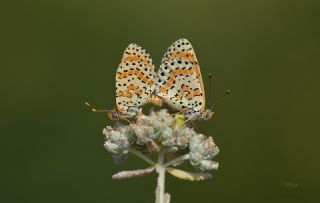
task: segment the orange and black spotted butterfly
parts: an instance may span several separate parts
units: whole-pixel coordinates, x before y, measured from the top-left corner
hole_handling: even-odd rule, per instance
[[[132,43],[126,48],[116,73],[116,106],[115,110],[109,111],[109,117],[113,120],[121,118],[130,118],[134,117],[141,112],[141,106],[148,103],[153,103],[160,106],[163,102],[167,104],[172,108],[181,112],[189,119],[210,119],[213,114],[210,110],[205,108],[205,93],[199,65],[193,48],[190,42],[186,39],[179,39],[170,46],[163,57],[158,73],[155,72],[155,67],[149,54],[141,46]]]
[[[162,60],[157,76],[156,95],[163,99],[163,101],[176,110],[183,112],[188,119],[210,119],[213,114],[210,110],[205,108],[205,92],[200,69],[195,52],[190,42],[186,39],[179,39],[168,48]]]
[[[109,116],[112,120],[120,118],[131,118],[137,115],[137,113],[141,112],[141,106],[148,103],[154,103],[160,105],[162,100],[156,98],[153,94],[156,86],[155,82],[156,80],[156,74],[154,65],[152,60],[146,50],[137,44],[131,43],[125,50],[122,58],[117,70],[116,75],[116,106],[115,110],[109,112]]]

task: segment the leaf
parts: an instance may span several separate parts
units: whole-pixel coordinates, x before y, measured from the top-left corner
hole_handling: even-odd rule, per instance
[[[170,203],[170,201],[171,197],[169,193],[165,193],[164,197],[165,195],[164,199],[165,203]]]
[[[148,174],[154,171],[155,169],[155,167],[150,167],[145,169],[141,169],[130,171],[125,171],[119,172],[113,175],[112,178],[115,179],[122,179],[134,177],[147,175]]]
[[[169,167],[165,169],[172,175],[178,178],[185,180],[193,181],[197,181],[206,180],[212,178],[212,175],[207,173],[199,173],[189,172]]]

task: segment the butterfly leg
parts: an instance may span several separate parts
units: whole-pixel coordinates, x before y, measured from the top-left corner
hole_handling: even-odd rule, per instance
[[[131,124],[130,120],[129,120],[124,116],[120,116],[120,118],[126,121],[130,124]]]
[[[183,116],[185,112],[189,110],[190,109],[181,109],[181,110],[173,114],[175,116],[178,114],[183,114]]]

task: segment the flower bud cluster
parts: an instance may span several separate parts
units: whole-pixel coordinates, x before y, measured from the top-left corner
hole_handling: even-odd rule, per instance
[[[151,111],[150,115],[141,115],[137,116],[135,122],[128,125],[123,125],[112,128],[113,127],[108,126],[104,128],[103,133],[105,136],[105,141],[104,145],[106,149],[114,155],[123,156],[129,153],[130,149],[138,150],[144,153],[150,153],[161,150],[172,155],[177,154],[177,157],[183,151],[189,154],[190,163],[197,169],[203,171],[209,171],[217,168],[219,163],[212,161],[213,157],[218,154],[219,151],[217,147],[214,143],[212,137],[205,137],[204,135],[196,133],[192,128],[187,127],[183,116],[179,114],[174,117],[165,109],[158,111]]]

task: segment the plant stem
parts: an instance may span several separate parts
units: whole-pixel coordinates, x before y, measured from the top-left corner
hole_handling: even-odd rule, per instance
[[[168,167],[172,165],[188,159],[190,158],[189,155],[190,154],[186,154],[181,156],[180,156],[164,164],[163,163],[163,167]]]
[[[156,170],[158,174],[157,184],[156,193],[156,203],[165,203],[165,194],[164,196],[165,190],[165,168],[163,167],[164,157],[164,152],[160,150],[158,160],[158,164]]]
[[[148,157],[139,151],[133,148],[130,148],[129,151],[133,154],[139,157],[148,163],[152,166],[156,165],[156,163]]]

